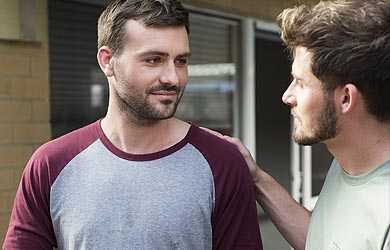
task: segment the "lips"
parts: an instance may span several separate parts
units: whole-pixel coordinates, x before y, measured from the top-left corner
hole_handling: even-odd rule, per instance
[[[156,95],[165,95],[169,96],[171,95],[175,95],[179,92],[175,91],[154,91],[156,92],[152,92],[149,94]]]
[[[163,101],[170,101],[170,102],[175,100],[178,93],[175,91],[156,91],[149,94],[158,100]]]
[[[180,92],[180,88],[177,86],[170,86],[162,85],[158,85],[151,88],[147,91],[148,94],[157,95],[176,95]]]
[[[148,94],[154,99],[157,101],[162,103],[166,105],[169,104],[170,104],[176,101],[178,94],[178,92],[176,91],[155,91]]]
[[[294,118],[294,120],[295,124],[298,120],[300,123],[300,120],[298,116],[297,117],[297,113],[294,108],[293,110],[292,108],[291,113],[291,114]]]

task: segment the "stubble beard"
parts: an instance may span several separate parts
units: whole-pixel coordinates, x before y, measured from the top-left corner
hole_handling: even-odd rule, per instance
[[[332,95],[325,95],[325,101],[323,107],[321,111],[315,114],[315,115],[311,120],[311,128],[310,128],[313,132],[311,136],[306,135],[304,131],[298,133],[296,127],[293,135],[293,139],[297,144],[302,145],[313,145],[336,137],[340,130],[338,118],[335,105],[332,99]]]
[[[158,86],[144,92],[141,91],[135,87],[127,89],[127,93],[132,93],[128,95],[120,94],[116,88],[115,90],[115,94],[117,98],[119,107],[122,112],[125,116],[128,121],[140,126],[150,126],[155,124],[162,120],[168,119],[174,116],[179,102],[180,102],[183,93],[177,86],[175,90],[177,93],[177,99],[173,101],[171,100],[164,100],[159,102],[159,104],[153,104],[148,98],[151,92],[155,91],[156,88],[160,89],[165,89],[170,88],[162,85],[161,85]]]

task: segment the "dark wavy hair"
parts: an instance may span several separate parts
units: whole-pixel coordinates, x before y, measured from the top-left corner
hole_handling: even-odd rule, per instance
[[[281,38],[293,55],[297,46],[305,47],[313,53],[311,65],[313,74],[322,82],[324,91],[330,92],[349,83],[353,83],[363,95],[366,110],[382,122],[390,122],[390,2],[386,0],[338,0],[336,1],[321,1],[315,5],[303,5],[285,10],[278,16],[277,21],[281,29]]]
[[[131,19],[139,21],[145,26],[164,27],[179,27],[184,26],[189,34],[189,12],[179,1],[173,0],[116,0],[108,5],[108,6],[101,14],[98,21],[98,49],[104,46],[108,46],[114,55],[119,54],[123,48],[124,42],[128,39],[125,32],[124,27],[127,21]]]

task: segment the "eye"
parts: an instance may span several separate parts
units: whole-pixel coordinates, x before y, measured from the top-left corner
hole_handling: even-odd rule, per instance
[[[184,66],[188,64],[188,59],[186,58],[179,58],[175,60],[175,64],[179,66]]]
[[[301,88],[305,87],[305,85],[301,80],[295,79],[294,80],[297,86]]]
[[[150,64],[153,65],[159,64],[162,63],[162,59],[159,57],[153,57],[151,58],[147,58],[145,61]]]

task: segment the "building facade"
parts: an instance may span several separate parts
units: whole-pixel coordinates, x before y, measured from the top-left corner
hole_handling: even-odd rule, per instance
[[[184,0],[184,4],[190,9],[191,22],[190,45],[193,56],[190,63],[188,87],[177,112],[178,117],[232,135],[241,137],[253,154],[257,156],[262,166],[284,185],[299,201],[309,207],[318,194],[330,159],[321,147],[299,147],[290,141],[290,122],[289,108],[281,102],[281,96],[290,81],[290,62],[278,36],[278,29],[274,20],[282,9],[296,4],[295,0],[242,0],[238,2],[231,0]],[[26,162],[37,147],[49,140],[95,120],[104,115],[107,102],[107,83],[96,62],[96,22],[98,16],[110,0],[0,0],[0,244],[2,245],[6,232],[16,190]],[[264,214],[259,210],[260,220],[265,249],[289,249],[288,245],[281,237]],[[310,168],[315,163],[316,169]]]

